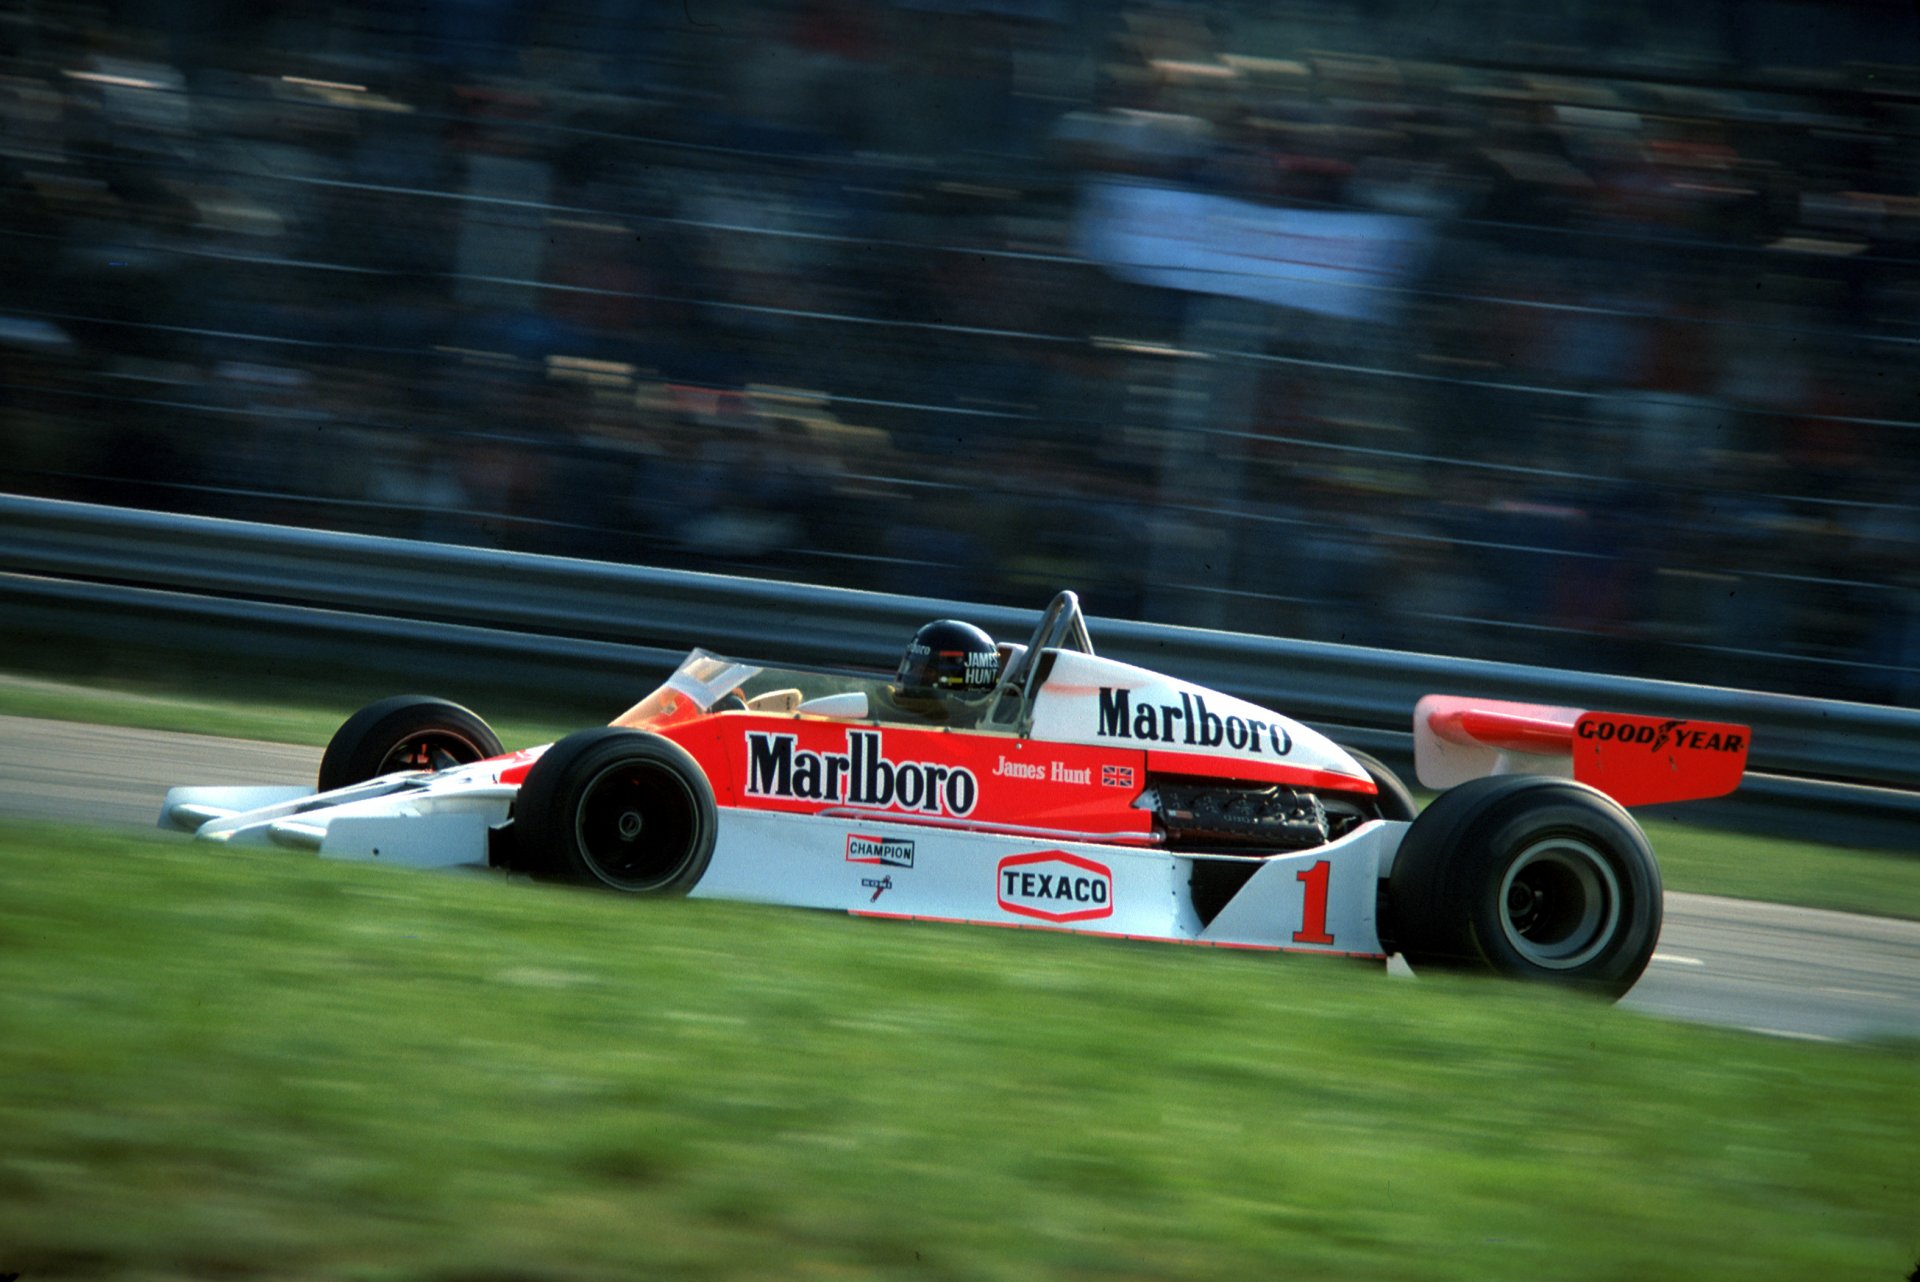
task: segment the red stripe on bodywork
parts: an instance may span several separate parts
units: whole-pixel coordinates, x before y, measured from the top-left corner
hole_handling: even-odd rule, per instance
[[[1565,754],[1571,750],[1574,726],[1570,724],[1541,717],[1477,708],[1447,708],[1431,714],[1427,722],[1436,736],[1449,742],[1465,745],[1478,745],[1504,751],[1550,756]]]
[[[665,734],[692,753],[710,778],[718,804],[771,812],[816,813],[856,806],[867,821],[925,822],[941,827],[956,819],[983,830],[1086,832],[1151,840],[1153,815],[1132,805],[1144,786],[1143,754],[1131,749],[1019,739],[1013,736],[884,723],[835,721],[802,716],[727,713],[671,727]],[[945,806],[910,808],[892,803],[876,806],[852,802],[850,776],[839,774],[835,795],[815,796],[747,791],[752,778],[750,736],[793,739],[793,753],[850,755],[853,734],[880,736],[882,754],[891,765],[931,765],[972,775],[977,792],[975,804],[962,815],[949,814]],[[1110,766],[1130,781],[1126,787],[1106,784],[1104,772]]]
[[[1253,781],[1372,795],[1377,794],[1377,788],[1371,779],[1322,769],[1225,756],[1149,749],[1146,754],[1149,770],[1157,773]]]

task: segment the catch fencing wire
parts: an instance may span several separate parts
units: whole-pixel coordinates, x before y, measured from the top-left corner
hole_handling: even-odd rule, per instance
[[[924,254],[950,254],[1086,266],[1079,256],[847,235],[504,198],[485,195],[234,169],[227,175],[390,196],[508,206],[554,215],[594,216],[722,234],[797,239],[860,249],[892,249]],[[622,290],[456,271],[435,274],[439,279],[493,283],[523,288],[622,298],[808,321],[1053,344],[1082,344],[1091,340],[1084,336],[857,315],[842,311],[791,308],[635,290]],[[1198,351],[1194,355],[1290,366],[1365,379],[1397,379],[1523,396],[1599,400],[1609,393],[1265,352]],[[1364,286],[1404,297],[1695,325],[1829,339],[1837,333],[1828,327],[1784,325],[1722,317],[1673,316],[1630,309],[1398,286]],[[1208,428],[1210,434],[1436,466],[1469,468],[1523,476],[1552,476],[1598,484],[1612,484],[1617,478],[1488,460],[1370,447],[1351,443]],[[126,326],[218,340],[445,359],[446,354],[429,349],[319,340],[191,326],[174,326],[71,313],[23,310],[15,313],[71,323]],[[420,279],[421,273],[317,259],[236,253],[194,246],[171,246],[167,253],[278,268]],[[883,397],[837,396],[828,391],[825,396],[836,403],[1010,421],[1033,421],[1038,415]],[[13,385],[7,390],[44,395],[83,396],[98,400],[214,414],[260,415],[263,411],[158,398]],[[1725,406],[1728,413],[1908,430],[1920,422],[1865,416],[1793,413],[1756,407]],[[1773,495],[1781,501],[1865,508],[1888,505],[1814,495]],[[1909,345],[1920,340],[1888,334],[1848,332],[1854,342]],[[1547,228],[1524,224],[1490,224],[1506,230],[1576,234],[1582,229]],[[645,145],[672,145],[669,141],[609,133],[608,137]],[[1749,249],[1717,242],[1703,242],[1701,248]],[[42,237],[15,230],[0,235]],[[1814,656],[1777,655],[1791,660]],[[1595,235],[1618,235],[1594,228]],[[1555,549],[1526,549],[1551,554]]]
[[[569,217],[842,246],[863,250],[881,249],[1077,266],[1097,265],[1076,254],[962,245],[721,221],[600,206],[576,205],[433,188],[285,173],[263,168],[234,168],[148,157],[132,157],[73,151],[72,157],[127,168],[149,167],[206,178],[241,179]],[[1682,313],[1438,289],[1405,284],[1386,285],[1315,280],[1315,284],[1407,298],[1551,313],[1649,321],[1699,328],[1901,347],[1920,345],[1920,336]],[[1573,239],[1621,240],[1670,253],[1761,254],[1778,263],[1786,252],[1769,246],[1693,238],[1649,236],[1594,226],[1563,227],[1470,217],[1441,217],[1443,224]],[[177,246],[169,251],[219,260],[376,276],[413,277],[419,273],[281,256],[236,254]],[[1920,270],[1920,258],[1857,253],[1847,261]],[[1351,213],[1368,211],[1329,200],[1291,199],[1285,207]],[[1809,412],[1812,421],[1865,422],[1883,426],[1916,427],[1920,422],[1901,420],[1862,420]],[[513,278],[444,273],[445,278],[522,286],[544,284]],[[1014,331],[981,330],[985,333],[1043,341],[1071,341],[1075,337]],[[647,136],[607,134],[641,146],[681,145]],[[513,128],[569,128],[512,122]],[[1277,272],[1266,274],[1279,281],[1301,279]],[[1884,317],[1884,323],[1910,325],[1914,322]],[[5,230],[0,235],[31,236],[36,234]],[[609,290],[609,296],[649,297]],[[823,313],[822,319],[858,319]],[[1193,275],[1214,269],[1186,267]]]
[[[167,254],[257,266],[334,272],[399,279],[486,283],[543,291],[668,304],[791,319],[1054,344],[1086,344],[1093,336],[866,316],[828,310],[793,308],[458,271],[428,273],[263,254],[246,254],[189,246],[172,246]],[[1568,312],[1815,337],[1844,336],[1863,343],[1920,344],[1920,338],[1834,331],[1820,327],[1784,326],[1722,318],[1673,316],[1621,309],[1392,286],[1341,282],[1341,288],[1535,310]],[[1274,353],[1253,353],[1196,348],[1182,354],[1260,362],[1382,379],[1398,379],[1477,390],[1586,401],[1613,399],[1618,392],[1471,377]],[[227,330],[158,324],[16,306],[10,314],[77,323],[146,329],[246,342],[433,357],[445,355],[430,349],[302,339]],[[1719,410],[1740,416],[1907,430],[1920,429],[1920,420],[1724,404]],[[1074,255],[999,254],[981,249],[808,233],[806,238],[860,246],[886,245],[979,257],[1023,257],[1079,266],[1099,265]],[[1030,419],[1035,416],[949,407],[908,401],[845,398],[826,392],[833,399],[938,413],[967,412],[983,417]],[[790,233],[681,219],[661,219],[692,226],[771,235]],[[56,235],[0,229],[0,237],[60,241]],[[1790,494],[1791,501],[1854,504],[1859,502]],[[143,247],[121,242],[93,242],[96,247],[130,251]],[[1530,470],[1519,466],[1456,460],[1464,465]],[[1273,280],[1298,279],[1274,272]]]

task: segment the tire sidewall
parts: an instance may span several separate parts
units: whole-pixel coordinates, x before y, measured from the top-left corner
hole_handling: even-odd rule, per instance
[[[1634,819],[1616,802],[1588,786],[1564,780],[1513,777],[1471,781],[1438,798],[1407,833],[1390,878],[1397,938],[1413,966],[1486,968],[1507,976],[1554,983],[1619,997],[1640,977],[1657,945],[1663,918],[1663,887],[1651,847]],[[1509,871],[1524,852],[1556,837],[1575,841],[1603,861],[1618,892],[1618,916],[1604,945],[1591,957],[1569,968],[1543,965],[1522,953],[1507,936],[1502,888]]]
[[[1461,849],[1463,880],[1496,887],[1496,894],[1478,893],[1470,905],[1461,905],[1481,954],[1500,973],[1605,990],[1620,985],[1631,986],[1646,967],[1657,944],[1662,922],[1662,885],[1652,852],[1636,823],[1605,796],[1559,795],[1549,792],[1538,798],[1519,795],[1467,825]],[[1517,950],[1503,925],[1504,909],[1497,891],[1516,860],[1526,851],[1554,838],[1571,838],[1602,858],[1619,890],[1618,915],[1610,935],[1596,955],[1578,965],[1562,969],[1540,965]]]
[[[404,695],[381,700],[360,709],[337,729],[322,757],[317,783],[323,793],[380,777],[388,758],[405,740],[430,733],[460,741],[472,755],[459,763],[466,764],[502,754],[501,742],[484,720],[465,706],[432,696]]]
[[[642,895],[679,896],[690,892],[707,870],[717,838],[717,812],[710,783],[695,759],[680,746],[654,733],[619,728],[583,731],[558,742],[535,762],[519,792],[514,809],[515,843],[524,867],[537,876]],[[690,834],[683,857],[661,876],[637,884],[611,874],[583,844],[580,825],[583,807],[593,792],[611,773],[633,765],[672,779],[683,789]]]

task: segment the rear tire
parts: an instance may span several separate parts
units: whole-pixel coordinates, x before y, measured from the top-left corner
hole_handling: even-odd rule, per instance
[[[1657,945],[1662,921],[1662,887],[1658,867],[1646,837],[1626,810],[1595,789],[1571,781],[1533,777],[1497,777],[1471,781],[1441,795],[1415,820],[1396,855],[1389,881],[1394,941],[1415,969],[1488,970],[1504,976],[1560,984],[1616,1000],[1634,986]]]
[[[1418,816],[1419,807],[1409,788],[1389,767],[1368,753],[1342,744],[1342,749],[1366,770],[1378,790],[1377,801],[1378,817],[1387,820],[1410,822]]]
[[[479,716],[461,705],[429,696],[403,695],[378,701],[353,714],[334,734],[323,756],[316,785],[325,793],[402,770],[443,770],[501,755],[504,750],[497,736]]]
[[[717,813],[711,787],[697,762],[679,745],[654,734],[618,727],[579,732],[558,742],[535,762],[522,786],[514,809],[515,844],[528,871],[538,876],[638,894],[676,896],[688,894],[707,869],[717,836]]]

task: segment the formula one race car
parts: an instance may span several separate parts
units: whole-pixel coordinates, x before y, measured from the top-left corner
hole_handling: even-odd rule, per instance
[[[1026,645],[993,646],[983,633],[946,620],[923,629],[894,680],[843,671],[772,667],[694,651],[662,686],[608,726],[510,755],[476,714],[443,700],[401,696],[361,709],[332,738],[314,789],[182,787],[168,793],[161,822],[211,840],[287,845],[335,858],[428,867],[489,866],[640,894],[714,896],[890,916],[1062,929],[1130,937],[1383,958],[1397,950],[1415,968],[1480,969],[1622,995],[1647,966],[1662,924],[1661,878],[1647,839],[1622,805],[1720,795],[1738,786],[1749,738],[1743,727],[1432,696],[1416,709],[1416,762],[1421,781],[1444,792],[1423,811],[1387,767],[1297,722],[1234,698],[1094,654],[1076,597],[1061,592]]]

